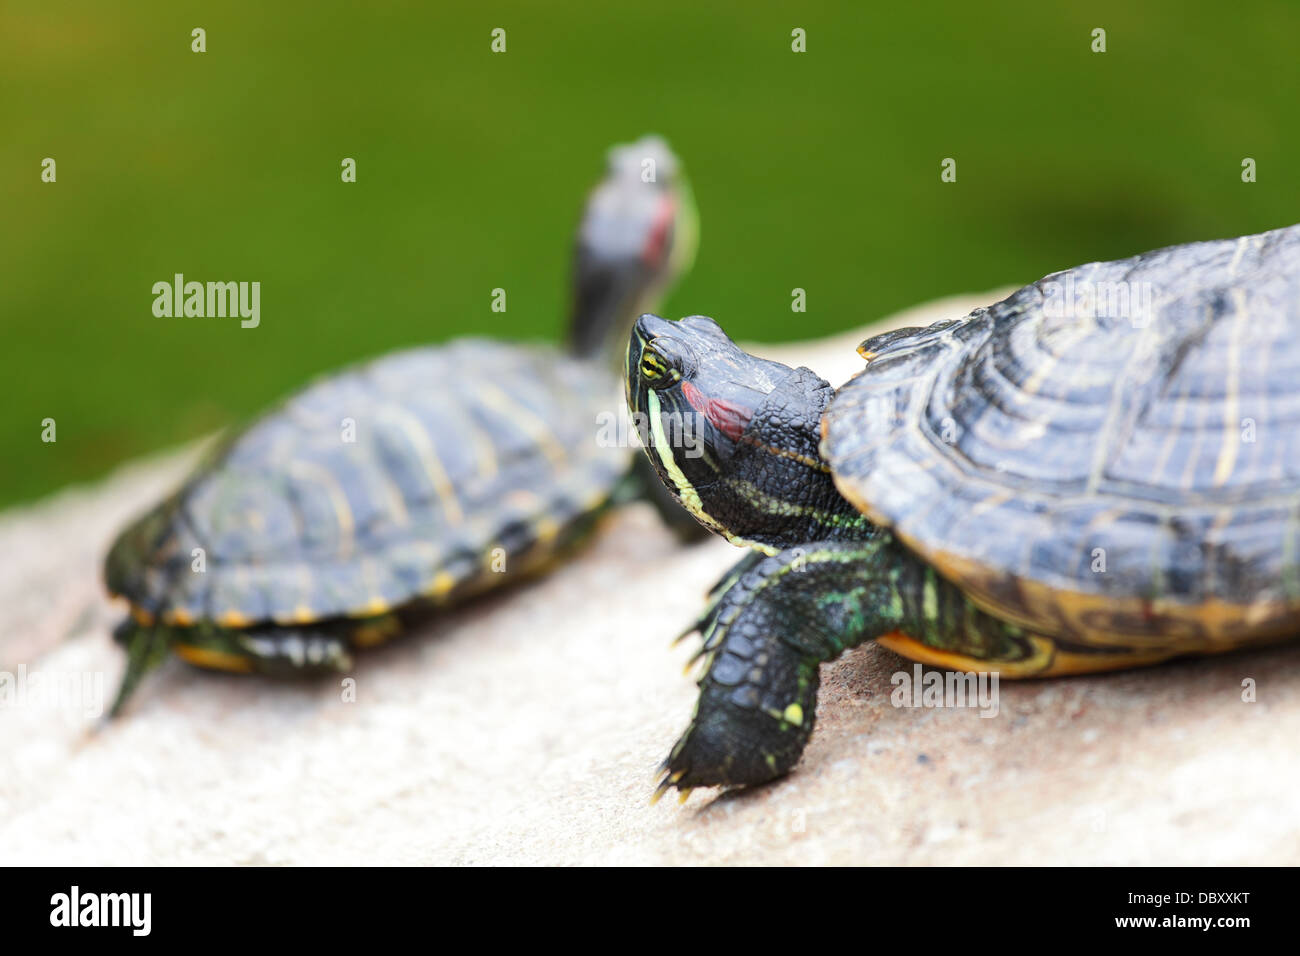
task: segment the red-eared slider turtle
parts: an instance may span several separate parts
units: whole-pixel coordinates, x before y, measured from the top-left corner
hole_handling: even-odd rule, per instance
[[[1300,635],[1300,225],[1234,240],[1193,243],[1051,275],[961,320],[889,332],[861,345],[867,367],[836,392],[816,374],[746,355],[709,318],[640,318],[628,348],[628,399],[660,476],[701,523],[752,552],[721,582],[698,626],[707,665],[694,718],[666,761],[663,787],[754,784],[783,775],[796,763],[812,730],[820,663],[870,639],[927,665],[1019,677],[1071,674],[1148,664],[1178,655],[1211,653]]]
[[[348,669],[353,649],[386,640],[413,616],[512,581],[540,568],[583,534],[607,506],[650,488],[681,515],[634,450],[597,442],[600,418],[619,408],[616,367],[634,317],[689,264],[695,245],[694,209],[685,178],[665,143],[653,137],[611,150],[608,175],[591,195],[578,236],[570,352],[474,339],[396,353],[325,378],[293,396],[228,439],[172,495],[121,533],[105,561],[107,589],[129,600],[132,613],[115,634],[128,649],[128,667],[111,713],[117,713],[142,676],[171,650],[192,664],[231,671],[291,675]],[[650,480],[638,479],[634,465],[642,465]]]

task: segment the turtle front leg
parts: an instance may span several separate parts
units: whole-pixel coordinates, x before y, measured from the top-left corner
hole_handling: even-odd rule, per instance
[[[721,583],[726,585],[697,625],[707,666],[693,719],[665,762],[659,792],[671,787],[754,785],[783,776],[798,760],[813,730],[820,662],[832,659],[846,648],[890,629],[893,602],[877,600],[883,587],[871,572],[880,543],[828,542],[787,549],[774,556],[757,555],[744,558]]]
[[[660,792],[670,787],[753,785],[787,774],[798,760],[813,730],[820,663],[834,659],[845,649],[879,638],[915,658],[969,670],[992,668],[1014,677],[1042,673],[1046,663],[1040,642],[1017,626],[983,613],[961,591],[879,529],[865,540],[820,542],[787,549],[771,557],[743,561],[734,568],[697,628],[704,639],[701,654],[707,662],[694,717],[665,763]]]

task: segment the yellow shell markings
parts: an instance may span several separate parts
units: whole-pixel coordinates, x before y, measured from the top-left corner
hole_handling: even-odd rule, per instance
[[[1244,254],[1254,236],[1242,236],[1237,241],[1232,258],[1227,269],[1229,278],[1235,278]]]
[[[436,600],[444,598],[453,591],[457,584],[457,578],[445,570],[439,570],[435,575],[428,588],[426,594]]]
[[[240,655],[184,643],[173,643],[172,650],[186,662],[202,668],[221,670],[237,673],[250,673],[253,665],[247,658]]]
[[[590,514],[602,509],[609,502],[612,492],[607,488],[602,488],[587,495],[582,500],[582,509],[583,513]]]
[[[442,506],[445,517],[452,526],[460,526],[464,520],[464,514],[452,483],[441,460],[433,441],[417,417],[412,413],[398,406],[387,405],[377,415],[377,421],[392,423],[406,436],[410,447],[416,454]]]
[[[1227,597],[1179,604],[1177,596],[1104,598],[1076,588],[1096,585],[1084,575],[1072,583],[1062,570],[1036,581],[1013,573],[1027,565],[1012,563],[1007,571],[928,552],[913,541],[905,542],[993,614],[1032,629],[1036,621],[1064,634],[1051,673],[1115,666],[1128,666],[1183,653],[1209,653],[1286,637],[1300,609],[1300,506],[1293,495],[1279,496],[1285,447],[1272,440],[1258,444],[1242,443],[1242,415],[1262,423],[1285,420],[1270,408],[1278,395],[1280,349],[1267,347],[1279,333],[1276,325],[1252,320],[1247,283],[1239,289],[1223,284],[1232,311],[1217,317],[1216,336],[1181,381],[1149,379],[1150,386],[1162,386],[1160,413],[1148,431],[1159,442],[1125,465],[1157,463],[1151,485],[1170,499],[1162,503],[1127,495],[1126,486],[1141,482],[1141,472],[1121,473],[1117,492],[1099,493],[1112,479],[1093,468],[1087,492],[1063,506],[1086,504],[1095,510],[1083,537],[1134,509],[1160,526],[1136,540],[1151,550],[1145,571],[1158,584],[1180,517],[1202,531],[1207,543],[1239,541],[1234,519],[1251,522],[1243,528],[1270,564],[1281,557],[1281,581],[1260,591],[1259,600],[1240,594],[1217,574],[1227,566],[1205,562],[1201,586],[1187,593],[1223,594]],[[1090,459],[1115,452],[1116,436],[1127,434],[1131,421],[1117,419],[1113,402],[1095,410],[1109,413]],[[1233,274],[1258,237],[1238,239],[1230,270]],[[1110,647],[1113,654],[1077,653],[1075,627],[1092,647]],[[1036,389],[1048,380],[1049,364],[1031,361],[1036,376],[1026,383]],[[890,508],[909,525],[921,504],[912,499],[903,513],[897,505]],[[972,511],[979,507],[981,486],[966,485]],[[1272,477],[1261,501],[1251,481]],[[1268,505],[1276,504],[1287,515],[1269,523]],[[1049,508],[1059,503],[1041,491],[1032,495]],[[893,456],[917,455],[915,447],[899,446]],[[883,517],[859,500],[859,509],[877,521]],[[1056,372],[1056,382],[1078,377],[1069,369]],[[858,448],[846,440],[843,447],[856,463]],[[873,493],[883,507],[891,500],[876,487]],[[906,471],[897,467],[884,476],[893,482]],[[996,603],[1000,600],[1017,604],[1018,615]],[[1221,377],[1206,389],[1206,374],[1218,372]],[[1195,333],[1198,315],[1184,315]],[[1042,532],[1053,526],[1041,522],[1030,526]],[[1180,552],[1173,552],[1175,567],[1184,565]],[[933,528],[927,536],[952,540]],[[1128,370],[1134,369],[1134,355],[1126,354]],[[1243,515],[1228,499],[1249,510]],[[997,522],[973,525],[996,529]]]
[[[570,495],[563,497],[558,495],[547,501],[536,495],[531,495],[524,510],[530,512],[529,523],[533,530],[534,539],[523,558],[527,561],[548,562],[557,551],[557,543],[565,528],[565,524],[555,517],[558,504],[562,503],[565,515],[572,512],[573,494],[583,495],[580,511],[573,513],[587,515],[596,514],[609,499],[609,489],[603,489],[594,495],[588,494],[584,488],[569,488]],[[485,565],[490,568],[496,556],[490,549],[484,557]]]
[[[924,415],[926,402],[910,404],[906,411],[900,410],[897,397],[909,383],[914,391],[919,382],[928,385],[931,393],[938,387],[935,383],[936,372],[931,364],[925,371],[890,382],[892,422],[889,426],[876,425],[877,437],[871,441],[855,447],[855,454],[866,456],[898,442],[914,431],[929,436],[929,444],[941,454],[930,457],[912,459],[909,466],[922,470],[931,470],[940,459],[965,482],[972,479],[953,460],[955,452],[949,442],[939,442],[926,426]],[[984,371],[1001,377],[1007,384],[1004,395],[1023,407],[1040,389],[1050,371],[1059,361],[1059,355],[1045,349],[1035,363],[1035,374],[1022,385],[1016,385],[996,366],[991,365]],[[1032,421],[1006,437],[987,431],[981,427],[982,418],[969,425],[981,442],[991,448],[1021,452],[1046,433],[1046,421]],[[989,494],[1001,493],[1000,486],[989,483]],[[1082,333],[1071,332],[1071,341]],[[942,337],[951,340],[951,333],[945,332]],[[1068,342],[1057,344],[1059,349],[1068,346]],[[827,430],[823,422],[823,438]]]
[[[468,434],[468,443],[473,451],[477,476],[481,480],[489,480],[499,475],[499,463],[495,446],[489,434],[475,419],[471,410],[464,410],[457,420]]]
[[[248,617],[238,610],[231,609],[222,613],[216,618],[216,622],[222,627],[234,629],[241,629],[249,627],[253,622]]]
[[[1166,650],[1146,651],[1123,650],[1095,653],[1078,653],[1058,645],[1053,639],[1036,634],[1026,634],[1033,653],[1023,660],[1009,661],[980,658],[933,648],[901,632],[893,632],[880,638],[875,642],[902,656],[933,667],[963,672],[995,672],[1004,679],[1026,679],[1096,673],[1152,665],[1166,661],[1178,654]]]
[[[338,557],[343,558],[350,557],[355,543],[355,529],[353,516],[344,491],[334,475],[318,464],[300,459],[289,461],[288,470],[292,477],[306,481],[318,486],[324,491],[334,513],[339,534]]]
[[[1227,379],[1225,383],[1226,393],[1223,397],[1223,437],[1214,467],[1214,487],[1221,488],[1228,481],[1236,462],[1236,454],[1242,445],[1238,422],[1238,404],[1242,387],[1242,333],[1249,316],[1245,301],[1245,290],[1235,286],[1231,291],[1232,299],[1232,329],[1227,340]]]
[[[1241,337],[1249,318],[1245,291],[1238,286],[1231,290],[1234,312],[1226,359],[1227,371],[1226,393],[1224,404],[1223,439],[1216,463],[1213,480],[1216,487],[1224,485],[1233,472],[1241,442],[1239,419],[1240,368],[1241,360]]]
[[[516,401],[494,384],[484,381],[476,385],[477,397],[483,404],[500,414],[521,429],[536,445],[555,467],[564,466],[568,460],[568,454],[547,423],[526,406]]]
[[[984,612],[1050,640],[1064,619],[1070,629],[1070,639],[1089,647],[1132,650],[1165,657],[1190,653],[1207,654],[1284,639],[1294,632],[1294,616],[1300,608],[1300,601],[1283,601],[1234,604],[1215,599],[1192,605],[1137,597],[1121,598],[1066,589],[1025,578],[1015,577],[1025,609],[1002,606],[984,586],[992,578],[989,569],[969,558],[926,546],[894,526],[893,533],[914,553],[960,589]],[[1117,632],[1096,626],[1095,620],[1140,619],[1155,614],[1165,623],[1182,622],[1184,633],[1165,636]],[[890,521],[862,498],[861,490],[837,478],[838,489],[868,518],[883,527],[893,527]],[[1100,669],[1102,660],[1088,656]]]
[[[972,494],[973,501],[969,510],[956,516],[956,521],[961,524],[1009,500],[1006,489],[995,484],[988,484],[983,490],[983,495]],[[892,524],[886,517],[862,498],[867,488],[854,489],[851,484],[853,477],[837,476],[837,483],[846,496],[855,501],[860,509],[874,521],[887,525]],[[1177,509],[1171,506],[1167,508],[1154,508],[1167,518],[1177,514]],[[972,482],[971,477],[954,474],[953,481],[964,481],[969,487]],[[933,459],[923,459],[925,466],[932,466],[935,460],[945,460],[943,455]],[[915,527],[912,523],[921,512],[909,512],[909,524]],[[913,461],[908,461],[908,467],[923,470]],[[1093,521],[1094,526],[1106,518],[1103,516]],[[1097,504],[1102,504],[1104,496],[1099,496]],[[823,431],[825,435],[827,423],[823,422]],[[1119,511],[1110,511],[1112,516]],[[854,448],[855,457],[858,449]]]
[[[560,534],[561,527],[560,523],[550,516],[543,515],[536,519],[535,526],[536,542],[538,546],[550,546]]]
[[[369,595],[365,604],[348,612],[347,616],[357,618],[374,617],[386,613],[391,609],[389,603],[381,596],[380,575],[377,562],[370,556],[362,556],[360,560],[360,576],[365,592]]]
[[[297,596],[291,609],[285,610],[273,609],[270,619],[277,625],[287,625],[311,623],[319,619],[319,615],[311,608],[313,578],[306,564],[299,562],[294,566],[294,577],[298,580],[295,589]]]
[[[403,529],[409,528],[411,524],[411,517],[402,491],[385,469],[379,469],[377,476],[381,495],[388,507],[386,515],[396,527]]]
[[[1041,347],[1041,354],[1037,356],[1033,372],[1017,390],[1028,396],[1037,396],[1043,385],[1053,373],[1064,355],[1070,354],[1075,343],[1084,338],[1095,328],[1095,318],[1088,316],[1094,320],[1090,326],[1080,321],[1071,326],[1053,330],[1051,346],[1043,336],[1044,326],[1041,322],[1035,325],[1035,339]]]
[[[1117,446],[1116,437],[1135,410],[1129,399],[1129,383],[1146,381],[1146,377],[1140,374],[1145,363],[1150,363],[1156,350],[1158,324],[1153,322],[1139,331],[1139,335],[1122,367],[1117,373],[1111,388],[1106,414],[1095,440],[1084,494],[1091,497],[1097,493],[1109,463],[1111,449]]]
[[[1192,430],[1190,448],[1180,476],[1175,483],[1177,488],[1185,490],[1194,488],[1196,480],[1196,468],[1200,460],[1201,449],[1210,431],[1210,407],[1206,402],[1196,402],[1197,410],[1195,424]],[[1192,397],[1189,392],[1188,399],[1190,402]]]
[[[387,615],[377,620],[359,625],[350,632],[349,636],[350,642],[354,647],[365,648],[377,646],[386,642],[401,632],[402,628],[400,620],[394,615]]]
[[[983,375],[1000,379],[1007,386],[998,393],[999,401],[1011,401],[1019,408],[1028,410],[1027,417],[1021,419],[1014,431],[1004,436],[991,429],[984,416],[978,416],[964,423],[964,427],[985,446],[1002,451],[1022,452],[1046,435],[1049,421],[1040,414],[1036,414],[1030,399],[1039,398],[1038,393],[1052,368],[1059,362],[1059,355],[1045,351],[1035,357],[1036,365],[1034,373],[1022,384],[1017,384],[993,361],[981,363]],[[925,414],[925,403],[920,403],[912,415],[918,427],[928,426]],[[955,449],[950,443],[940,440],[935,446],[946,455],[955,454]],[[929,384],[929,395],[941,388],[943,384],[936,379]],[[936,437],[929,428],[925,427],[925,432],[934,445]]]
[[[226,627],[252,627],[256,621],[247,611],[248,602],[253,591],[255,591],[250,570],[247,566],[241,566],[234,569],[235,594],[239,594],[239,604],[244,604],[244,611],[235,606],[223,613],[218,621]]]
[[[1059,353],[1048,353],[1040,362],[1038,366],[1022,386],[1023,391],[1031,395],[1036,395],[1061,359]]]
[[[1293,634],[1296,604],[1284,602],[1258,602],[1240,605],[1213,599],[1194,604],[1144,600],[1138,597],[1116,597],[1057,588],[1027,578],[1015,579],[1029,614],[999,604],[980,584],[989,578],[987,571],[973,561],[940,551],[923,549],[904,537],[904,543],[946,578],[956,584],[982,610],[998,618],[1048,636],[1056,634],[1060,622],[1066,623],[1071,641],[1093,648],[1126,649],[1168,656],[1191,653],[1208,654],[1285,639]],[[1119,632],[1097,625],[1093,622],[1123,619],[1140,620],[1153,616],[1160,618],[1162,633]],[[1182,633],[1171,633],[1175,624],[1182,624]]]
[[[1167,432],[1154,468],[1151,474],[1158,475],[1165,475],[1169,466],[1169,462],[1180,435],[1183,430],[1182,426],[1187,417],[1190,400],[1189,386],[1184,383],[1179,389],[1174,405],[1175,409],[1175,415]]]
[[[976,658],[969,655],[934,648],[902,632],[895,631],[877,638],[876,643],[904,657],[927,665],[956,671],[973,672],[996,670],[1000,676],[1010,679],[1045,676],[1050,666],[1055,649],[1054,641],[1037,635],[1026,635],[1033,652],[1028,658],[1016,661],[1004,661]]]

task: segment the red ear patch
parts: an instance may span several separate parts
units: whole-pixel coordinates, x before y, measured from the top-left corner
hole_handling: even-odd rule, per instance
[[[683,382],[682,387],[683,395],[693,408],[708,419],[714,426],[734,440],[738,440],[752,418],[753,410],[749,408],[722,400],[709,398],[689,382]]]
[[[657,208],[650,235],[643,248],[641,257],[644,264],[652,268],[656,267],[662,258],[669,231],[674,221],[676,212],[676,204],[671,198],[665,197]]]

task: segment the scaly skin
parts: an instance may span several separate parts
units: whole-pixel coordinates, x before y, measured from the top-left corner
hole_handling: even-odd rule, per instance
[[[1002,662],[1026,659],[1034,652],[1024,632],[977,609],[962,592],[900,546],[890,533],[879,530],[859,542],[830,540],[789,548],[770,556],[755,552],[740,562],[748,566],[714,602],[694,629],[701,635],[706,671],[693,720],[664,763],[663,787],[752,785],[783,776],[798,760],[813,730],[819,665],[864,642],[892,632],[904,632],[935,648]]]

